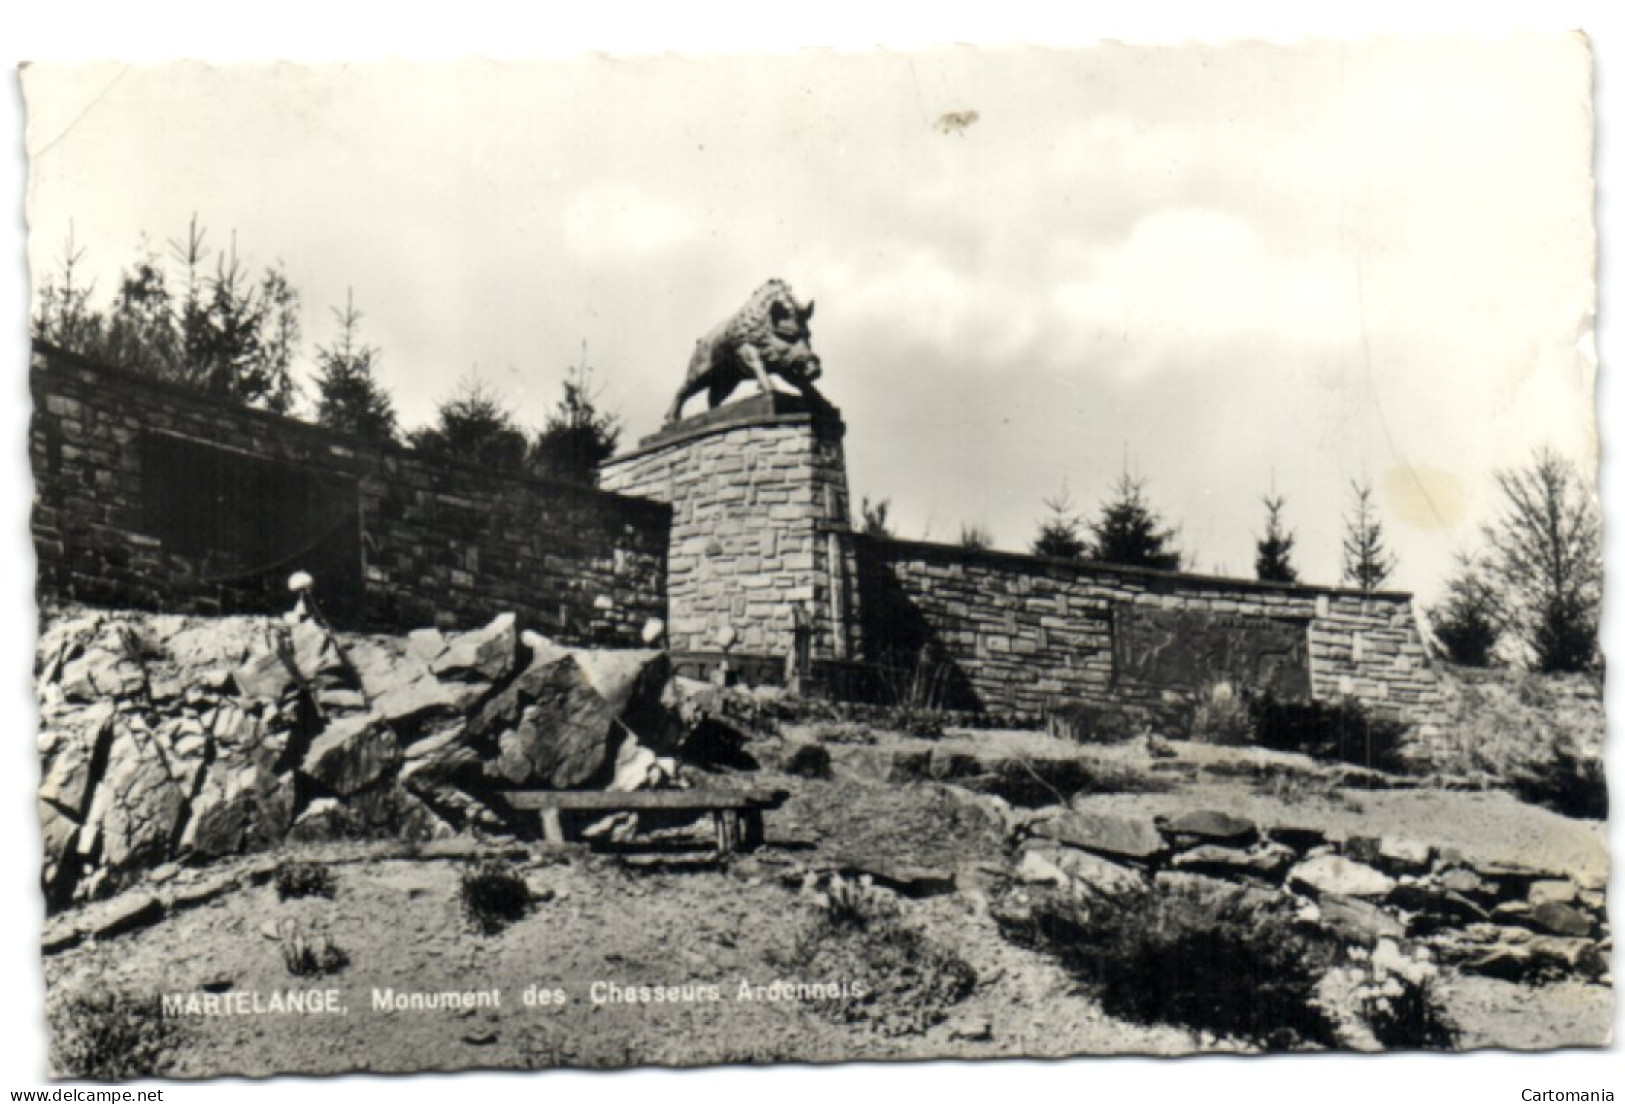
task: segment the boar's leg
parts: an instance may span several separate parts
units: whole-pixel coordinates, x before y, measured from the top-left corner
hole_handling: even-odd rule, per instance
[[[714,409],[729,397],[742,380],[736,376],[719,377],[710,384],[708,392],[708,403],[710,408]]]
[[[680,419],[682,405],[703,387],[703,381],[695,379],[685,380],[678,390],[665,416],[665,423],[670,424]]]
[[[759,352],[753,344],[740,344],[737,352],[738,358],[745,368],[753,374],[760,386],[762,393],[769,397],[770,409],[775,409],[772,405],[774,392],[770,382],[769,375]]]

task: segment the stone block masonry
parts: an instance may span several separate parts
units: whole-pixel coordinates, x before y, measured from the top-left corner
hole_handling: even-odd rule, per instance
[[[286,577],[301,568],[315,574],[324,609],[345,626],[385,629],[482,624],[504,610],[565,641],[635,644],[650,618],[666,618],[665,571],[671,509],[665,505],[577,486],[495,474],[472,466],[432,462],[405,448],[376,444],[261,411],[225,406],[190,388],[159,382],[36,343],[29,376],[35,407],[29,443],[36,490],[32,522],[40,595],[101,605],[196,613],[279,611],[289,606]]]
[[[845,427],[833,410],[813,410],[799,397],[756,397],[689,418],[641,441],[638,448],[603,465],[600,478],[605,488],[670,504],[673,512],[667,574],[670,646],[678,653],[731,653],[782,660],[794,647],[798,613],[806,629],[811,659],[848,659],[848,585],[842,562],[842,538],[849,529],[849,503],[842,439]]]
[[[1219,681],[1320,701],[1355,700],[1377,717],[1429,730],[1444,723],[1443,697],[1415,620],[1410,595],[1264,583],[1062,561],[1019,554],[853,536],[860,580],[865,657],[908,674],[923,653],[947,673],[939,680],[954,704],[1039,719],[1059,701],[1155,701],[1170,693],[1189,693]]]

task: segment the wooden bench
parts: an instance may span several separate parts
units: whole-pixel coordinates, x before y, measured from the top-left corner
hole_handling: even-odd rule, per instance
[[[563,843],[565,836],[561,814],[566,811],[604,814],[647,811],[709,813],[713,817],[717,855],[724,858],[739,847],[752,848],[760,845],[764,839],[763,810],[779,808],[790,795],[786,790],[719,791],[713,790],[656,790],[625,792],[597,791],[508,791],[504,795],[510,808],[538,812],[544,840]]]

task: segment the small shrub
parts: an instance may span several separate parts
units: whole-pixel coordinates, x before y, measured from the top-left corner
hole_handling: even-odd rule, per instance
[[[287,971],[295,977],[314,977],[336,974],[348,966],[350,956],[324,933],[306,930],[296,923],[288,922],[279,931],[279,946]]]
[[[791,756],[784,769],[788,774],[811,779],[829,779],[832,775],[832,763],[829,751],[819,743],[801,744]]]
[[[1389,975],[1382,989],[1368,996],[1360,1011],[1375,1038],[1386,1049],[1418,1049],[1451,1050],[1458,1046],[1459,1028],[1443,1011],[1435,983],[1430,977],[1419,982],[1397,975]]]
[[[1297,931],[1285,909],[1256,903],[1240,891],[1222,891],[1187,884],[1144,887],[1090,904],[1056,896],[1039,902],[1020,919],[1002,918],[1007,938],[1051,953],[1095,995],[1108,1014],[1141,1024],[1165,1023],[1242,1039],[1274,1050],[1337,1045],[1336,1028],[1316,1002],[1316,987],[1330,961],[1330,948]]]
[[[1510,773],[1513,786],[1521,800],[1546,807],[1569,817],[1605,820],[1608,814],[1607,782],[1602,757],[1586,755],[1571,734],[1563,733],[1553,741],[1545,762],[1526,762]]]
[[[1191,737],[1198,741],[1221,746],[1247,746],[1253,744],[1255,738],[1252,712],[1245,697],[1237,692],[1229,683],[1219,682],[1206,686],[1196,700],[1190,722]]]
[[[950,1008],[972,993],[978,980],[974,970],[962,958],[902,923],[896,905],[863,884],[834,880],[816,919],[801,935],[792,954],[792,965],[810,979],[839,978],[850,984],[855,994],[851,998],[821,1001],[810,1006],[815,1012],[837,1023],[859,1025],[887,1037],[920,1034],[946,1019]]]
[[[1401,745],[1406,729],[1397,723],[1372,718],[1356,703],[1309,702],[1281,700],[1267,693],[1250,698],[1248,706],[1254,737],[1259,745],[1278,750],[1303,753],[1318,759],[1336,760],[1378,770],[1393,771],[1402,770]]]
[[[909,736],[927,739],[938,739],[943,736],[946,723],[943,713],[939,709],[914,705],[904,705],[889,711],[886,719],[887,725]]]
[[[484,934],[493,936],[525,916],[531,904],[531,895],[525,880],[512,864],[499,860],[489,860],[480,863],[463,874],[460,893],[464,913],[470,922]]]
[[[100,1081],[117,1081],[165,1074],[180,1036],[177,1026],[163,1016],[159,1000],[154,996],[140,997],[126,993],[91,989],[87,994],[70,996],[55,1004],[49,1013],[51,1066],[55,1076]]]
[[[836,875],[818,900],[823,910],[822,921],[830,928],[836,930],[866,930],[871,927],[894,922],[900,917],[894,900],[873,890],[871,883],[864,880],[851,881]]]
[[[275,887],[279,900],[287,900],[291,898],[320,897],[331,899],[334,895],[335,885],[331,870],[324,864],[301,861],[288,861],[280,864],[275,871]]]

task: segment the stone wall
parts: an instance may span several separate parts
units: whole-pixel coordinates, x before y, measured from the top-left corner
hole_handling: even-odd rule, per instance
[[[794,646],[797,606],[808,628],[811,659],[847,659],[850,582],[841,567],[842,538],[849,528],[849,506],[843,446],[844,426],[833,409],[812,410],[797,396],[759,396],[684,420],[641,441],[637,450],[609,461],[600,472],[604,487],[670,504],[673,510],[667,571],[670,645],[678,653],[720,656],[731,629],[730,654],[735,663],[755,657],[766,666],[782,662]]]
[[[29,446],[37,492],[32,518],[40,594],[102,605],[201,613],[287,609],[286,579],[293,570],[312,570],[325,611],[345,625],[382,628],[474,626],[505,610],[564,640],[634,643],[650,618],[665,618],[665,563],[671,511],[665,505],[565,484],[503,476],[470,466],[427,461],[408,449],[375,444],[265,412],[222,406],[193,390],[148,379],[36,344],[30,374],[34,405]]]
[[[865,657],[891,669],[893,682],[916,676],[911,668],[928,667],[947,703],[1037,718],[1058,702],[1155,699],[1215,682],[1272,687],[1280,693],[1326,701],[1352,697],[1379,717],[1427,727],[1442,722],[1443,699],[1407,595],[1254,582],[1075,563],[1018,554],[852,536],[859,572]]]

